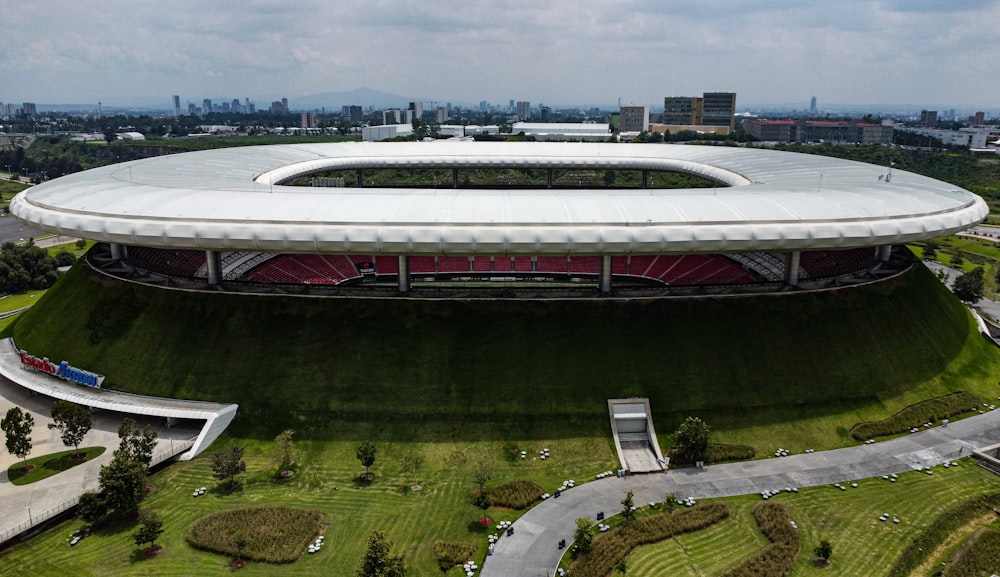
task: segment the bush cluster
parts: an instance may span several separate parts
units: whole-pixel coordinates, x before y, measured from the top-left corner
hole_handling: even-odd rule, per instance
[[[749,460],[754,458],[756,454],[755,450],[752,446],[742,445],[713,443],[709,443],[706,455],[706,461],[712,463],[731,461]],[[688,461],[683,458],[675,446],[666,452],[672,463],[683,464],[693,464],[693,461]]]
[[[478,549],[476,545],[466,543],[435,541],[432,547],[434,556],[437,563],[442,572],[445,572],[452,567],[463,564],[473,556]]]
[[[518,510],[524,509],[540,499],[544,491],[543,487],[533,481],[522,479],[518,479],[490,488],[489,495],[494,506],[507,507]]]
[[[727,518],[731,512],[729,505],[722,503],[707,503],[677,512],[664,512],[639,518],[630,524],[622,524],[607,532],[599,535],[594,539],[589,552],[580,556],[572,570],[573,577],[604,577],[611,572],[616,562],[625,557],[636,547],[664,540],[675,535],[701,530]]]
[[[915,568],[923,563],[933,551],[952,534],[967,522],[970,518],[984,513],[991,512],[1000,507],[1000,492],[976,497],[949,509],[940,514],[921,534],[911,541],[910,545],[903,551],[889,572],[887,577],[905,577],[911,574]]]
[[[947,565],[943,573],[943,577],[962,577],[970,575],[988,575],[997,569],[1000,558],[1000,531],[988,529],[973,536],[961,549]]]
[[[906,407],[885,420],[857,423],[850,431],[851,437],[859,441],[906,432],[915,427],[921,427],[924,423],[933,422],[969,411],[971,408],[980,406],[983,400],[968,391],[960,391],[950,394],[925,400]]]
[[[800,551],[801,545],[797,531],[791,524],[790,514],[784,504],[773,502],[761,502],[753,508],[753,517],[764,535],[771,541],[770,545],[728,572],[722,577],[750,577],[787,575]]]
[[[299,559],[309,544],[319,532],[322,515],[319,511],[295,509],[284,507],[261,507],[257,508],[240,508],[217,512],[198,519],[189,529],[186,538],[191,545],[197,548],[231,556],[239,554],[244,558],[255,561],[273,563],[288,563]],[[239,552],[236,543],[241,539],[245,540],[245,547]]]

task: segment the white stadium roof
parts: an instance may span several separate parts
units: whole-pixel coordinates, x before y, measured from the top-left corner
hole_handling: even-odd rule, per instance
[[[325,252],[371,254],[635,254],[843,248],[908,242],[951,234],[982,221],[988,214],[987,204],[974,193],[937,180],[898,170],[885,180],[886,168],[821,156],[732,147],[637,144],[437,141],[433,142],[300,144],[229,148],[144,159],[85,171],[40,184],[15,196],[10,210],[25,223],[51,232],[107,242],[163,247],[286,252]],[[376,167],[622,169],[672,170],[698,175],[720,183],[716,189],[564,189],[322,188],[283,186],[276,183],[323,170]]]

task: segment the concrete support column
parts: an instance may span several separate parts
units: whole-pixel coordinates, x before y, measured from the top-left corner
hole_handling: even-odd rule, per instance
[[[453,167],[452,172],[452,182],[453,188],[458,188],[459,186],[459,176],[458,169]]]
[[[111,258],[115,261],[120,261],[122,258],[122,248],[120,244],[116,243],[110,243],[109,245],[111,253]]]
[[[398,280],[398,288],[399,292],[404,293],[409,292],[410,288],[410,276],[409,257],[405,255],[400,255],[398,258],[398,267],[399,271]]]
[[[791,286],[797,286],[799,281],[800,251],[794,251],[786,255],[785,279],[785,283]]]
[[[218,251],[210,250],[206,250],[207,277],[209,285],[218,285],[222,277],[221,255]]]
[[[892,249],[892,245],[880,245],[877,250],[877,256],[879,261],[885,262],[889,261],[891,254]]]
[[[356,176],[357,186],[358,188],[362,188],[364,187],[363,180],[363,170],[361,169],[356,169]]]
[[[547,168],[547,188],[551,189],[552,188],[553,180],[553,169],[549,168],[548,170]]]
[[[641,172],[641,188],[645,189],[648,188],[648,170],[643,169]]]
[[[612,277],[612,257],[609,255],[601,255],[601,264],[599,274],[599,279],[600,291],[605,294],[611,293]]]

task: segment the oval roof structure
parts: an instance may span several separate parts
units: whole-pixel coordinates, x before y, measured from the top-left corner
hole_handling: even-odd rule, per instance
[[[106,242],[160,247],[266,251],[384,254],[636,254],[842,248],[910,242],[954,233],[982,221],[989,211],[981,197],[945,182],[897,170],[888,181],[884,167],[813,155],[733,147],[631,144],[436,141],[432,142],[299,144],[229,148],[158,157],[93,169],[40,184],[17,195],[9,206],[18,219],[47,231]],[[284,186],[292,178],[324,170],[370,168],[544,168],[672,170],[697,175],[719,183],[714,189],[601,189],[323,188]]]

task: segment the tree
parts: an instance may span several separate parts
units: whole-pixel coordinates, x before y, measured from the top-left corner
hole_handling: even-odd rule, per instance
[[[377,450],[373,442],[369,441],[365,441],[357,448],[356,457],[366,469],[364,476],[365,479],[370,479],[374,476],[369,471],[369,467],[374,464]]]
[[[80,518],[89,523],[94,523],[103,517],[108,513],[108,507],[102,496],[96,492],[85,492],[80,498],[77,507],[77,513]]]
[[[490,523],[487,511],[492,505],[492,500],[487,489],[479,489],[474,491],[471,498],[471,504],[484,512],[480,520],[480,524],[485,526]]]
[[[481,491],[483,491],[487,482],[492,478],[492,469],[488,464],[483,461],[478,461],[473,468],[473,480],[477,485]]]
[[[369,536],[367,548],[356,573],[356,577],[406,577],[406,568],[402,555],[391,555],[392,542],[388,540],[383,531],[373,531]]]
[[[416,482],[416,473],[423,463],[423,457],[418,453],[412,450],[408,450],[404,456],[402,466],[404,471],[412,477],[414,478],[414,482]]]
[[[79,249],[82,250],[86,245],[86,240],[84,239],[79,239],[75,242],[75,246]]]
[[[139,505],[146,494],[146,483],[147,467],[141,462],[130,459],[127,454],[120,451],[115,451],[112,460],[107,464],[101,467],[99,474],[99,484],[102,497],[108,509],[123,517],[130,517],[138,513]]]
[[[954,256],[951,256],[950,261],[951,266],[956,267],[961,267],[965,262],[964,258],[955,254]]]
[[[627,569],[627,563],[625,558],[621,558],[615,565],[614,569],[622,575],[626,575]]]
[[[6,447],[9,453],[22,459],[26,467],[26,456],[31,453],[32,445],[31,432],[35,422],[31,414],[23,411],[18,407],[11,407],[0,422],[0,428],[6,433]]]
[[[815,556],[825,561],[828,561],[832,555],[832,546],[830,542],[826,540],[821,540],[819,545],[815,547],[813,551]]]
[[[141,546],[146,543],[149,543],[149,550],[156,550],[155,540],[164,532],[162,519],[155,511],[149,510],[142,510],[139,515],[140,525],[132,536],[137,546]]]
[[[52,423],[48,424],[49,429],[56,429],[60,431],[61,439],[65,446],[73,446],[75,451],[79,452],[79,445],[92,426],[92,420],[90,412],[82,406],[65,400],[58,400],[53,403],[51,411]]]
[[[226,449],[212,454],[212,464],[213,476],[217,479],[226,481],[227,487],[234,488],[239,484],[235,476],[246,470],[246,464],[243,458],[245,448],[234,445]]]
[[[621,514],[624,521],[627,525],[628,524],[635,520],[634,499],[633,500],[634,494],[632,490],[628,490],[626,496],[621,502],[623,509]]]
[[[955,295],[961,300],[965,302],[976,302],[983,297],[984,287],[984,271],[982,267],[976,267],[970,272],[963,274],[956,278],[953,284],[952,289]]]
[[[576,524],[577,528],[574,534],[574,551],[578,553],[584,553],[589,551],[592,545],[593,539],[593,534],[590,529],[592,524],[589,518],[584,517],[576,519]]]
[[[678,428],[674,434],[674,441],[678,448],[679,455],[683,461],[690,462],[705,460],[709,443],[710,427],[698,417],[687,417]]]
[[[282,471],[289,470],[297,457],[297,453],[292,438],[294,434],[294,430],[288,429],[279,434],[275,439],[278,448],[280,464],[279,469]]]
[[[115,452],[121,452],[125,458],[142,464],[147,471],[152,461],[152,456],[157,440],[157,434],[149,423],[140,431],[135,420],[126,416],[117,432],[120,439],[119,449]]]

